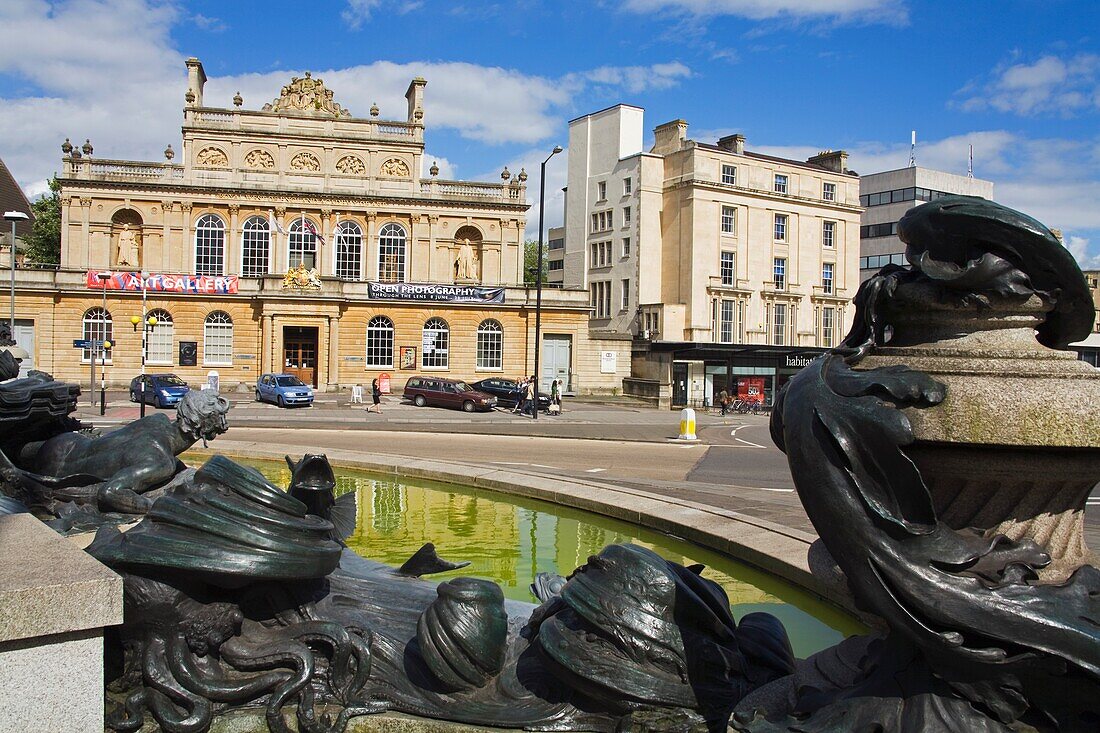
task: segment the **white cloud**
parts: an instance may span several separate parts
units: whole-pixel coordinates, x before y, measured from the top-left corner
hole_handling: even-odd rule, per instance
[[[1089,251],[1090,239],[1085,237],[1077,236],[1069,236],[1064,243],[1066,247],[1078,262],[1082,270],[1100,270],[1100,253],[1090,256]]]
[[[858,22],[865,23],[904,24],[908,18],[906,6],[902,0],[625,0],[623,7],[628,10],[641,13],[650,13],[656,11],[668,11],[698,17],[732,15],[757,20],[789,19],[798,20],[829,20],[840,23]]]
[[[1003,64],[995,67],[984,82],[973,82],[957,92],[965,98],[958,105],[965,111],[981,111],[991,108],[999,111],[1023,115],[1051,114],[1065,116],[1076,112],[1100,109],[1100,54],[1078,54],[1067,58],[1050,55],[1043,56],[1031,63]]]
[[[649,66],[632,66],[620,67],[604,66],[579,74],[571,75],[567,78],[583,80],[594,84],[614,87],[635,94],[650,90],[661,90],[673,87],[692,75],[690,68],[679,62],[653,64]]]
[[[342,18],[352,30],[357,30],[370,19],[371,15],[383,5],[385,0],[346,0],[347,6],[341,13]],[[390,6],[390,9],[399,14],[404,14],[420,8],[423,4],[422,0],[398,0],[394,2],[385,3]]]
[[[213,33],[220,33],[226,31],[229,26],[219,18],[205,16],[201,14],[197,14],[191,17],[192,22],[201,29]]]

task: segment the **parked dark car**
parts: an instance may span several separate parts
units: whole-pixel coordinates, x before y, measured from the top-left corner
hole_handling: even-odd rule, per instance
[[[190,386],[174,373],[144,374],[145,385],[144,392],[144,400],[146,404],[152,404],[157,408],[176,407],[183,395],[190,391]],[[129,388],[129,398],[131,402],[140,402],[142,398],[142,381],[143,377],[139,375],[131,380]]]
[[[472,383],[472,387],[480,391],[496,396],[498,405],[502,407],[515,407],[517,403],[516,399],[518,381],[504,378],[488,378]],[[540,410],[547,410],[551,402],[550,395],[539,391],[538,398]]]
[[[270,402],[281,407],[288,407],[292,405],[312,405],[314,398],[313,389],[296,376],[291,374],[277,374],[270,373],[262,375],[258,378],[255,393],[256,401]]]
[[[404,399],[412,401],[416,406],[421,407],[428,405],[461,409],[467,412],[491,410],[497,404],[497,397],[475,389],[463,381],[441,378],[420,376],[411,378],[406,383],[403,394]]]

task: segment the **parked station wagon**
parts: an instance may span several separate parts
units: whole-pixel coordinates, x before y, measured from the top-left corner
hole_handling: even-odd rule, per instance
[[[476,390],[462,380],[419,376],[408,379],[402,396],[420,408],[427,405],[445,407],[460,408],[467,412],[491,410],[496,404],[496,397]]]

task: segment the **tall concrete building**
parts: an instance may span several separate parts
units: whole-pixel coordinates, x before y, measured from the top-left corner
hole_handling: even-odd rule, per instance
[[[948,173],[926,168],[913,166],[905,168],[861,176],[860,181],[860,203],[864,208],[860,230],[860,262],[861,280],[865,280],[887,264],[905,264],[905,244],[897,237],[897,222],[911,207],[949,195],[963,194],[992,199],[994,185],[991,181]]]
[[[643,151],[643,109],[627,105],[618,105],[571,121],[565,210],[564,285],[589,290],[593,333],[633,336],[632,375],[624,384],[626,391],[669,405],[710,403],[719,391],[769,403],[785,380],[826,348],[836,345],[851,322],[850,300],[858,285],[859,181],[846,169],[846,153],[826,151],[803,162],[746,151],[744,136],[731,134],[712,145],[688,139],[686,122],[678,119],[655,128],[653,148]]]
[[[1091,293],[1094,306],[1096,310],[1092,331],[1084,340],[1069,345],[1071,348],[1078,352],[1079,358],[1095,367],[1100,368],[1100,270],[1085,270],[1084,274]]]
[[[552,227],[547,230],[548,234],[547,253],[547,267],[546,282],[552,286],[561,287],[564,281],[565,227]]]

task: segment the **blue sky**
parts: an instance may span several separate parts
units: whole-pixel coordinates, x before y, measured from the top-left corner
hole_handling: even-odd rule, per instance
[[[995,198],[1065,231],[1068,246],[1083,264],[1100,269],[1100,7],[1091,0],[1016,0],[953,2],[906,0],[610,0],[583,2],[445,2],[398,0],[334,0],[330,2],[154,2],[150,0],[5,0],[0,10],[0,154],[32,196],[59,165],[61,139],[92,139],[97,157],[156,160],[169,142],[177,148],[185,79],[182,59],[198,55],[208,73],[207,104],[228,106],[237,89],[253,109],[272,99],[290,76],[310,69],[334,89],[336,99],[360,116],[377,100],[384,118],[404,116],[402,93],[413,75],[426,77],[427,150],[448,177],[494,181],[502,167],[529,169],[531,201],[537,196],[537,165],[555,144],[567,144],[567,120],[620,101],[645,107],[647,129],[677,117],[689,121],[689,136],[706,142],[733,131],[745,133],[749,149],[801,158],[825,148],[849,150],[851,167],[863,174],[905,166],[911,129],[918,130],[918,164],[965,174],[968,144],[975,145],[975,174],[995,181]],[[547,223],[559,223],[565,162],[556,157],[548,172]],[[531,210],[529,234],[537,232],[535,209]]]

